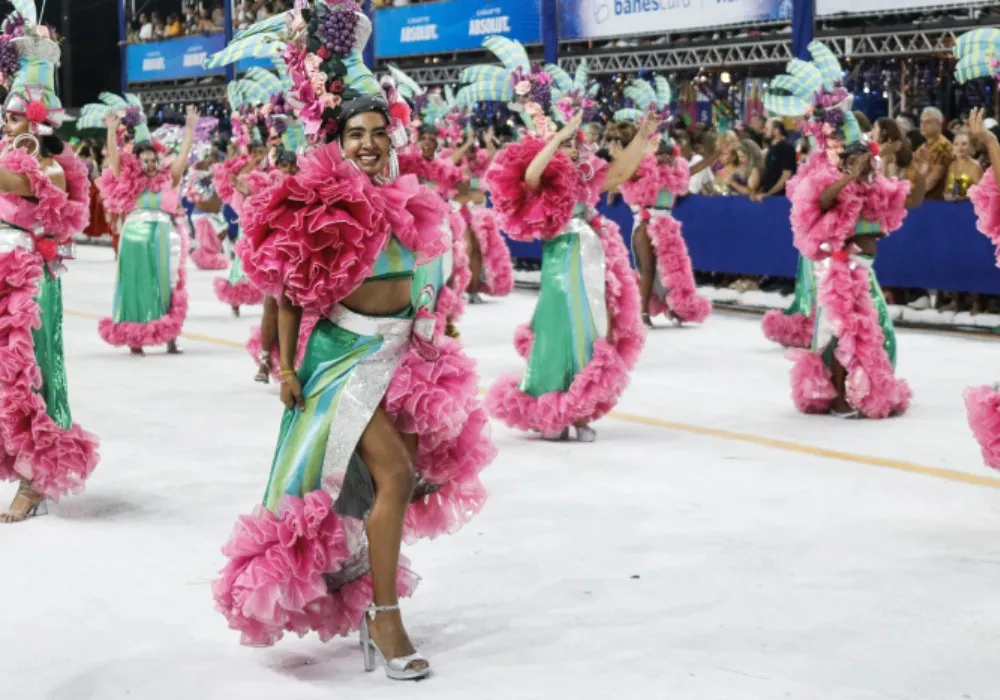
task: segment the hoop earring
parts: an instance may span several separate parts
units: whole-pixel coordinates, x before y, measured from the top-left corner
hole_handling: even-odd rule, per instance
[[[28,152],[32,155],[37,155],[40,150],[40,144],[37,138],[33,135],[29,133],[22,134],[14,138],[13,143],[13,148],[23,148],[22,144],[23,140],[26,140],[32,144],[33,148]]]

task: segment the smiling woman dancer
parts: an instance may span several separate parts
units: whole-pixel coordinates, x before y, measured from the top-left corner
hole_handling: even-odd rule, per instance
[[[139,105],[122,100],[116,107],[110,106],[106,113],[108,165],[98,180],[108,210],[125,216],[120,245],[112,316],[99,321],[99,333],[106,342],[117,347],[128,346],[133,355],[143,356],[145,347],[166,344],[168,354],[180,354],[177,344],[187,312],[186,269],[187,239],[180,234],[176,218],[182,215],[178,188],[186,171],[199,117],[197,107],[187,107],[185,131],[178,155],[167,165],[162,164],[159,152],[153,142]],[[118,140],[123,116],[134,129],[134,142],[122,152]]]
[[[29,2],[16,3],[23,14],[8,17],[0,41],[5,49],[14,49],[18,66],[5,85],[3,141],[0,157],[0,348],[0,438],[0,480],[19,480],[19,488],[7,513],[0,516],[0,523],[18,522],[45,513],[45,501],[80,491],[98,462],[98,439],[72,422],[62,341],[62,258],[74,236],[86,227],[89,209],[89,183],[87,169],[53,133],[65,117],[54,87],[54,75],[60,52],[44,27],[37,26],[35,7]]]
[[[366,670],[374,670],[376,654],[383,658],[387,675],[396,680],[419,679],[431,673],[429,663],[416,652],[403,625],[397,599],[412,592],[416,581],[400,554],[401,542],[455,532],[482,507],[486,495],[478,475],[494,456],[473,365],[456,341],[433,336],[433,319],[428,311],[411,307],[412,273],[417,265],[444,252],[450,243],[444,229],[447,206],[412,176],[396,177],[395,149],[405,144],[409,110],[390,89],[386,94],[362,63],[361,52],[372,26],[354,3],[318,1],[254,27],[206,64],[211,67],[240,58],[258,40],[283,48],[306,132],[331,142],[299,158],[299,171],[250,197],[243,210],[245,236],[238,247],[247,276],[265,292],[280,297],[281,398],[286,407],[262,507],[240,521],[224,552],[230,560],[213,588],[217,605],[247,645],[271,645],[287,631],[303,634],[315,630],[323,641],[359,629]],[[294,370],[301,317],[318,312],[299,371]]]
[[[529,62],[525,50],[518,43],[492,36],[488,41],[494,54],[504,57],[504,67],[511,75],[505,84],[515,87],[496,90],[496,81],[478,81],[462,89],[472,101],[509,100],[519,94],[517,106],[534,135],[502,149],[485,177],[502,229],[517,241],[542,240],[543,247],[541,288],[530,328],[519,329],[514,342],[529,359],[525,376],[503,376],[490,387],[486,401],[490,413],[512,427],[540,432],[547,439],[567,439],[572,425],[579,441],[593,442],[597,436],[590,423],[609,412],[627,386],[629,373],[640,355],[644,337],[635,276],[629,265],[627,251],[617,227],[598,215],[594,209],[601,193],[617,188],[633,176],[659,123],[654,117],[642,122],[636,139],[610,166],[583,148],[580,130],[586,100],[594,95],[590,89],[558,99],[552,117],[566,123],[557,133],[546,113],[549,106],[532,101],[534,95],[551,96],[533,86],[551,84],[551,76]],[[469,71],[466,75],[487,75],[495,71]]]

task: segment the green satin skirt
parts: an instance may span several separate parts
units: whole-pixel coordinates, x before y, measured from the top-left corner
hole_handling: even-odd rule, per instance
[[[42,385],[39,392],[46,404],[46,412],[61,429],[69,429],[72,425],[72,418],[68,397],[68,387],[63,346],[63,312],[61,280],[53,276],[46,267],[34,301],[39,304],[41,327],[32,331],[35,359],[41,371]]]
[[[575,377],[592,359],[594,343],[598,336],[598,330],[592,313],[584,278],[581,237],[579,233],[568,233],[543,243],[541,282],[538,300],[531,322],[534,339],[520,390],[533,397],[567,390]]]
[[[784,311],[784,315],[796,315],[811,316],[816,302],[816,282],[812,264],[810,260],[800,255],[798,261],[793,303]]]
[[[169,312],[171,301],[171,237],[173,226],[165,220],[131,218],[126,221],[120,240],[114,303],[112,318],[115,323],[149,323],[160,319]]]

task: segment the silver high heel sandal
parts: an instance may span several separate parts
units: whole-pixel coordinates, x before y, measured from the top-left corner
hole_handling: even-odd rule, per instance
[[[428,677],[431,673],[430,665],[419,669],[408,669],[409,665],[415,662],[427,660],[421,655],[416,653],[403,657],[387,660],[382,652],[371,638],[368,626],[369,619],[374,621],[379,612],[391,612],[399,610],[399,605],[379,606],[371,604],[360,626],[360,641],[364,655],[365,672],[373,672],[376,667],[375,657],[377,652],[382,659],[387,677],[392,680],[402,681],[419,680]]]
[[[589,426],[581,426],[579,427],[575,427],[577,441],[587,443],[591,443],[596,441],[597,435],[596,430]]]

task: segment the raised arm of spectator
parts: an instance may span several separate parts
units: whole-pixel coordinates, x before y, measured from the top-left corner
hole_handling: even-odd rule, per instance
[[[186,114],[186,126],[179,153],[171,165],[171,172],[173,180],[173,185],[176,187],[180,182],[188,166],[188,161],[193,144],[195,135],[195,131],[200,116],[197,107],[193,105],[189,105]]]
[[[986,129],[984,125],[984,112],[982,108],[973,109],[970,115],[968,124],[970,135],[974,138],[978,140],[986,146],[994,177],[998,187],[1000,187],[1000,143],[992,132]]]
[[[647,145],[649,140],[656,132],[660,124],[659,120],[651,115],[647,115],[639,126],[638,134],[609,166],[603,187],[603,192],[611,192],[630,180],[634,176],[646,154]]]
[[[117,133],[120,122],[120,118],[115,112],[109,112],[106,120],[107,128],[106,147],[108,156],[107,163],[116,178],[120,176],[120,160],[117,142]]]
[[[915,166],[916,174],[915,178],[911,181],[911,187],[905,205],[907,209],[913,209],[919,207],[924,201],[927,190],[927,176],[930,169],[929,162],[929,157],[926,152],[921,153],[919,152],[913,156],[913,165]]]

